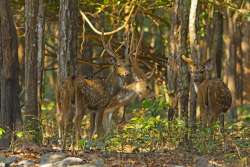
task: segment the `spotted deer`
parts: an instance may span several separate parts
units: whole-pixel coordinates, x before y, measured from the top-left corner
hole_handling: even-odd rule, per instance
[[[75,76],[66,78],[61,84],[58,84],[57,95],[57,104],[59,132],[59,137],[62,142],[62,147],[65,148],[66,144],[66,136],[69,130],[70,125],[73,126],[73,132],[75,133],[73,141],[75,141],[77,146],[78,146],[80,135],[81,137],[81,122],[84,116],[88,113],[95,115],[93,124],[93,128],[90,132],[90,136],[92,136],[98,131],[97,127],[100,127],[98,123],[102,116],[103,111],[105,107],[109,102],[111,98],[115,94],[123,87],[124,83],[124,78],[129,74],[129,70],[124,62],[114,54],[112,48],[103,42],[104,47],[106,51],[110,54],[112,60],[112,64],[113,70],[111,74],[104,79],[89,79],[83,76]]]
[[[112,116],[115,111],[118,111],[119,108],[127,105],[133,101],[137,98],[142,99],[146,97],[150,97],[154,95],[150,92],[150,87],[149,80],[153,75],[155,71],[154,67],[153,70],[146,74],[145,73],[139,66],[138,63],[137,56],[140,44],[142,40],[143,34],[141,31],[141,35],[136,48],[134,55],[130,53],[130,57],[131,69],[133,75],[134,81],[131,83],[122,87],[111,99],[109,103],[105,108],[103,115],[103,119],[102,122],[106,136],[111,131],[112,125]]]
[[[230,107],[232,102],[232,98],[230,90],[222,80],[218,78],[209,78],[208,75],[210,71],[211,71],[213,67],[213,63],[211,59],[207,60],[207,61],[200,65],[195,64],[193,60],[190,58],[183,56],[182,55],[182,60],[188,64],[192,82],[194,83],[196,94],[197,92],[197,102],[198,106],[200,109],[201,118],[201,122],[203,126],[211,126],[212,123],[217,120],[220,115],[226,112],[227,112]]]

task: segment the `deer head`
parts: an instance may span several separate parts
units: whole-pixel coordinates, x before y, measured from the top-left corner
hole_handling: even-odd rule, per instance
[[[227,112],[231,105],[232,99],[231,93],[227,86],[223,83],[223,81],[217,78],[212,78],[214,79],[209,78],[207,75],[211,70],[213,66],[212,65],[212,61],[210,60],[207,61],[201,65],[198,65],[193,62],[191,58],[188,58],[184,56],[182,56],[183,61],[187,63],[190,71],[191,77],[195,85],[197,94],[197,103],[200,109],[201,119],[202,119],[202,123],[204,126],[209,125],[215,121],[221,113]]]
[[[200,64],[194,63],[194,62],[191,58],[185,57],[187,56],[182,55],[182,60],[188,64],[189,70],[191,77],[191,78],[195,85],[195,89],[197,93],[197,88],[199,84],[203,82],[205,80],[210,78],[209,75],[210,74],[212,69],[213,69],[213,63],[212,59],[209,59],[204,62],[205,63]]]
[[[125,61],[125,60],[120,59],[119,57],[112,48],[110,42],[112,38],[112,35],[108,42],[108,43],[107,45],[104,39],[104,35],[102,35],[101,38],[102,43],[105,51],[109,54],[110,58],[110,63],[115,65],[113,71],[117,71],[116,72],[119,76],[124,77],[128,75],[129,73],[129,69],[128,71],[127,65]]]

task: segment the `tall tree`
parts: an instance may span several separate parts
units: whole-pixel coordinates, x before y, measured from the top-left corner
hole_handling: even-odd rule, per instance
[[[59,42],[58,61],[59,67],[58,76],[59,82],[63,81],[67,76],[76,74],[76,68],[77,48],[77,33],[78,25],[77,27],[78,5],[78,1],[76,0],[60,0],[59,22]]]
[[[191,51],[191,56],[194,61],[195,62],[199,64],[200,62],[200,56],[198,53],[198,44],[196,34],[196,13],[198,4],[198,0],[192,0],[191,3],[189,18],[189,40]],[[190,119],[191,127],[193,128],[195,127],[196,119],[196,95],[194,87],[194,84],[191,84],[190,87]]]
[[[39,143],[41,138],[39,138],[39,123],[38,118],[39,120],[38,107],[38,97],[37,84],[38,78],[37,65],[38,47],[37,43],[38,37],[37,28],[39,0],[25,0],[25,55],[25,103],[25,113],[24,118],[26,130],[32,130],[32,136],[31,140],[32,140]]]
[[[187,55],[188,51],[187,36],[188,38],[188,24],[190,1],[188,0],[175,0],[174,8],[172,18],[171,32],[170,41],[170,53],[171,51],[170,61],[174,61],[177,63],[170,63],[174,66],[174,65],[178,64],[178,66],[179,70],[172,70],[177,68],[176,67],[169,67],[168,72],[168,89],[179,94],[179,109],[181,117],[185,120],[186,127],[188,127],[188,114],[189,84],[189,80],[188,69],[187,65],[183,62],[182,63],[181,56],[183,55]],[[188,133],[186,132],[184,137],[184,141],[187,142],[188,138]]]
[[[237,96],[236,87],[236,52],[235,39],[235,35],[236,21],[238,17],[238,13],[236,13],[232,11],[229,9],[227,9],[226,22],[227,22],[224,27],[225,27],[225,49],[226,57],[228,61],[227,70],[226,74],[228,86],[232,94],[232,105],[231,109],[230,114],[231,119],[237,119],[237,116],[235,108],[236,106],[236,94]]]
[[[38,66],[37,64],[38,70],[37,68],[38,72],[38,112],[40,116],[41,111],[42,93],[42,87],[43,75],[44,65],[43,67],[44,61],[44,28],[45,24],[44,9],[44,4],[43,0],[39,0],[38,19],[37,26],[38,30],[37,34],[38,38],[37,40],[38,46],[37,59],[38,57]]]
[[[1,0],[0,3],[0,64],[1,64],[0,68],[1,72],[0,76],[1,82],[1,100],[0,105],[1,103],[0,114],[0,126],[6,130],[6,134],[0,141],[0,147],[4,147],[9,146],[11,139],[10,141],[11,134],[15,129],[20,127],[21,123],[21,113],[18,94],[19,93],[18,70],[18,65],[17,36],[15,27],[13,19],[11,12],[10,5],[8,0]]]
[[[77,36],[78,28],[77,24],[78,8],[78,0],[60,0],[59,19],[59,48],[57,57],[58,61],[58,71],[57,76],[58,84],[61,84],[68,76],[72,76],[76,74],[77,74],[76,69],[76,60],[78,51],[77,48]],[[61,134],[59,127],[59,138]],[[56,109],[59,111],[59,108]],[[62,143],[64,146],[63,142]]]
[[[213,36],[211,49],[210,56],[214,61],[215,66],[215,70],[213,72],[215,77],[217,78],[221,78],[222,68],[223,49],[223,16],[221,12],[219,7],[215,7],[214,11],[213,26]],[[222,113],[219,117],[221,129],[221,132],[225,131],[224,130],[224,116]]]

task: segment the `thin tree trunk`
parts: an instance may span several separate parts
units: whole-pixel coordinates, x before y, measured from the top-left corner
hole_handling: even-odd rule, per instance
[[[185,127],[188,128],[188,112],[189,92],[189,84],[190,76],[189,78],[188,68],[186,63],[182,62],[181,57],[183,55],[187,55],[188,51],[187,37],[188,35],[188,20],[190,5],[189,1],[185,0],[180,0],[180,27],[180,32],[179,37],[180,39],[179,48],[178,50],[180,51],[177,58],[181,68],[180,69],[179,76],[178,81],[179,79],[178,86],[180,89],[180,112],[182,117],[185,122]],[[188,130],[185,131],[184,139],[184,143],[187,143],[188,141]]]
[[[215,61],[215,77],[221,78],[222,65],[223,49],[223,16],[221,12],[220,13],[220,9],[216,8],[214,11],[214,18],[213,25],[214,29],[212,45],[211,52],[211,56]]]
[[[77,36],[78,28],[77,24],[78,18],[78,1],[76,0],[60,0],[59,22],[59,44],[58,61],[59,65],[58,78],[59,82],[62,82],[67,76],[76,74],[76,68],[77,48]]]
[[[237,13],[233,14],[232,13],[228,8],[227,11],[227,19],[228,25],[227,23],[228,29],[228,45],[227,49],[228,49],[227,53],[229,58],[229,63],[227,68],[228,86],[232,94],[232,104],[231,108],[230,115],[231,120],[237,120],[237,116],[235,108],[236,108],[236,68],[236,55],[235,36],[234,34],[235,30],[235,26],[237,17]]]
[[[215,65],[215,69],[213,72],[214,77],[217,78],[221,78],[222,66],[223,48],[223,16],[219,8],[215,8],[214,10],[213,31],[213,36],[211,50],[210,54],[211,53],[210,57],[214,60]],[[221,132],[225,131],[224,130],[224,116],[222,113],[219,117],[220,122]]]
[[[25,55],[25,114],[24,118],[26,130],[32,130],[31,135],[32,133],[32,138],[31,140],[37,143],[41,143],[41,137],[39,121],[38,108],[38,94],[37,87],[38,75],[37,77],[38,72],[37,70],[38,50],[37,39],[38,41],[37,26],[37,21],[39,4],[39,0],[25,0]]]
[[[243,34],[241,32],[241,27],[242,27],[239,22],[238,20],[235,26],[235,38],[236,56],[236,91],[237,89],[236,96],[236,105],[237,107],[241,105],[242,105],[242,101],[243,93],[242,89],[243,87],[243,73],[244,69],[242,60],[243,58],[243,54],[241,46],[241,43]]]
[[[245,70],[250,69],[250,45],[249,47],[250,39],[250,24],[249,22],[242,25],[242,34],[244,34],[244,36],[242,36],[241,46],[242,52],[242,61],[243,65],[242,66],[243,68],[241,73],[243,80],[243,91],[242,103],[245,104],[250,102],[250,98],[249,94],[250,90],[249,84],[250,78],[250,74],[245,71]],[[250,5],[249,3],[249,7],[250,9]]]
[[[37,68],[38,72],[38,114],[40,117],[41,112],[42,94],[42,83],[43,79],[44,65],[44,27],[45,23],[44,12],[44,4],[43,0],[39,0],[38,23],[38,41],[37,39],[38,45],[38,67],[37,65],[38,69]]]
[[[14,130],[21,127],[22,122],[21,117],[20,103],[18,95],[19,91],[18,72],[18,63],[17,36],[15,27],[13,19],[11,12],[10,5],[8,0],[1,0],[0,3],[0,61],[1,67],[0,65],[1,75],[1,94],[0,123],[0,127],[4,128],[6,132],[4,137],[1,138],[0,143],[0,147],[8,147],[10,143],[11,139],[11,135]]]
[[[174,63],[170,63],[169,67],[168,68],[168,89],[169,91],[177,95],[177,91],[180,96],[179,101],[178,99],[179,105],[179,109],[181,118],[185,121],[185,126],[188,127],[188,116],[189,82],[189,78],[188,69],[187,65],[183,62],[181,60],[181,55],[187,55],[188,51],[187,39],[188,31],[188,20],[189,10],[190,4],[188,0],[176,0],[175,2],[175,6],[173,11],[172,22],[170,42],[170,48],[171,56],[169,57],[169,61],[172,62],[176,62]],[[184,143],[188,143],[188,131],[184,131]],[[174,70],[177,69],[176,65],[176,63],[180,67],[179,70]]]
[[[78,18],[78,0],[60,0],[59,19],[59,48],[57,57],[58,61],[58,66],[57,81],[59,85],[68,77],[70,76],[74,76],[77,74],[76,67],[76,61],[78,52],[77,47],[77,42],[78,28],[77,24]],[[66,138],[66,134],[69,128],[65,122],[63,126],[63,136],[61,136],[60,132],[62,127],[59,126],[59,137],[62,138],[60,137]],[[67,141],[63,141],[62,145],[64,148],[64,142],[66,142]],[[72,145],[74,142],[76,141],[72,141]],[[60,112],[57,113],[60,114]],[[73,107],[72,105],[71,108]]]
[[[173,94],[177,94],[177,70],[174,70],[178,67],[176,67],[177,61],[176,63],[177,47],[177,43],[178,39],[177,37],[179,20],[178,19],[178,13],[179,3],[178,5],[179,0],[176,0],[175,3],[173,11],[172,10],[171,26],[169,39],[170,43],[169,41],[170,54],[168,58],[169,62],[170,62],[167,69],[167,90]],[[175,114],[178,115],[178,113]],[[171,63],[172,62],[174,63]]]
[[[191,3],[189,18],[189,40],[191,51],[191,56],[194,61],[195,62],[199,64],[200,62],[200,58],[198,52],[199,47],[198,44],[196,34],[196,25],[195,27],[196,13],[198,4],[198,0],[192,0]],[[194,130],[195,127],[196,119],[196,98],[197,96],[194,88],[194,84],[192,83],[191,82],[190,95],[190,120],[191,126]]]

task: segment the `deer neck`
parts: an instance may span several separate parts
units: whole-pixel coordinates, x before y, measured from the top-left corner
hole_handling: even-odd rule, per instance
[[[119,76],[113,76],[111,77],[110,77],[107,83],[108,84],[107,86],[111,95],[113,95],[117,93],[124,85],[124,81],[125,82],[123,77]]]
[[[194,82],[194,86],[196,94],[198,91],[198,84]]]
[[[194,86],[196,94],[198,91],[199,87],[202,83],[206,81],[206,79],[198,82],[195,82],[193,81]]]

